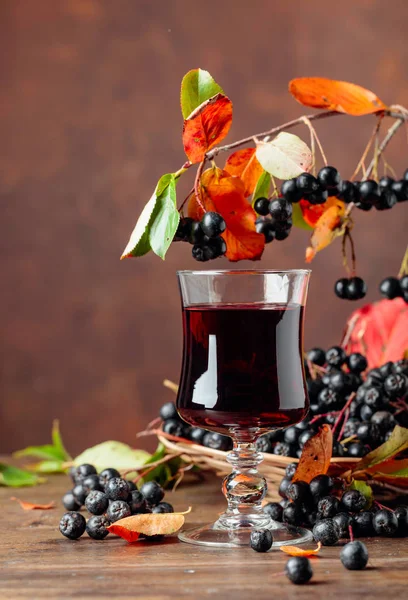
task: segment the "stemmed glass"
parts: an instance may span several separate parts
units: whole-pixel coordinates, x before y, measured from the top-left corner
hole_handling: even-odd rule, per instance
[[[251,529],[271,529],[275,546],[311,540],[311,533],[299,527],[275,522],[261,508],[267,489],[266,479],[256,469],[264,458],[255,445],[257,438],[268,431],[292,425],[302,420],[307,414],[308,406],[303,358],[303,322],[310,270],[273,271],[269,270],[221,271],[179,271],[178,276],[182,300],[184,341],[183,359],[177,406],[180,416],[191,425],[228,435],[233,439],[233,450],[226,456],[233,470],[223,481],[222,489],[227,501],[227,509],[214,523],[182,532],[179,536],[182,541],[210,546],[239,546],[248,544]]]

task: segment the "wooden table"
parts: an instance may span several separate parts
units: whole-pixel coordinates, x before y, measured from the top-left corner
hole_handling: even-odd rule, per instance
[[[171,538],[163,543],[138,542],[133,545],[111,535],[104,541],[94,541],[85,534],[79,541],[66,540],[58,531],[58,523],[63,511],[59,500],[69,484],[67,476],[54,476],[45,485],[15,490],[0,487],[0,599],[23,598],[33,600],[40,598],[141,598],[156,600],[168,598],[265,599],[308,598],[330,598],[368,600],[372,598],[408,598],[408,539],[368,539],[367,544],[370,556],[369,567],[360,573],[345,570],[339,560],[340,547],[324,548],[319,558],[313,559],[314,578],[308,586],[296,586],[280,575],[288,558],[278,550],[265,554],[258,554],[248,548],[236,549],[209,549],[178,542],[177,538]],[[224,508],[219,479],[209,478],[205,483],[184,485],[175,493],[168,493],[166,499],[174,503],[176,510],[184,510],[191,504],[194,510],[187,518],[187,524],[210,521]],[[46,511],[23,511],[17,503],[9,500],[13,494],[28,501],[44,503],[54,499],[58,505],[57,509]]]

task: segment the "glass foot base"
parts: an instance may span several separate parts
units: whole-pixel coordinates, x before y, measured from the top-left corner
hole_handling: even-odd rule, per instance
[[[181,531],[178,536],[181,541],[193,544],[211,547],[235,547],[249,546],[251,527],[245,527],[234,529],[226,529],[221,527],[217,521],[216,523],[200,526],[189,530]],[[273,544],[272,549],[280,546],[289,545],[299,545],[313,540],[312,534],[309,530],[299,527],[271,521],[267,528],[271,530],[273,537]]]

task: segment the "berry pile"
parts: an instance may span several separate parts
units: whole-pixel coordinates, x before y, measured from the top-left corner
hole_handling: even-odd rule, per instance
[[[69,473],[75,486],[63,496],[62,501],[65,508],[68,512],[63,515],[60,521],[60,532],[69,539],[77,539],[86,531],[91,538],[98,540],[104,539],[109,533],[107,528],[111,523],[131,515],[146,513],[170,513],[174,512],[172,505],[163,501],[164,495],[164,490],[156,481],[144,482],[139,491],[133,482],[122,478],[117,470],[113,468],[107,468],[98,474],[94,466],[89,464],[84,464],[77,467],[72,467]],[[79,512],[83,505],[92,516],[86,521],[85,517]]]
[[[368,510],[366,497],[359,491],[355,489],[344,490],[344,480],[334,479],[327,475],[318,475],[308,484],[300,480],[291,482],[296,468],[296,463],[292,463],[287,466],[285,475],[278,489],[283,501],[267,503],[262,509],[276,521],[283,522],[293,525],[302,525],[312,529],[315,541],[320,542],[324,546],[333,546],[341,539],[352,537],[387,536],[402,537],[408,537],[408,506],[402,505],[398,507],[393,511],[375,503]],[[347,561],[349,551],[346,551],[343,563]]]
[[[204,262],[223,256],[226,252],[227,248],[225,240],[220,236],[226,230],[226,224],[221,215],[216,212],[206,212],[200,221],[195,221],[190,218],[182,218],[180,222],[173,241],[183,241],[188,242],[193,245],[192,251],[192,255],[197,261]]]
[[[311,349],[307,354],[305,366],[310,407],[309,415],[301,422],[284,430],[276,430],[268,433],[259,438],[256,444],[259,451],[285,456],[299,458],[304,445],[318,430],[325,422],[334,428],[333,456],[344,456],[352,458],[362,457],[388,439],[396,424],[408,427],[408,409],[406,401],[408,394],[408,360],[389,362],[380,367],[367,371],[367,362],[364,356],[358,353],[353,353],[347,356],[343,349],[336,345],[325,351],[319,348]],[[163,421],[163,431],[168,434],[188,439],[212,449],[227,451],[231,449],[233,443],[229,437],[199,428],[189,426],[181,420],[173,403],[168,401],[160,410],[160,416]]]
[[[380,283],[379,290],[382,296],[386,298],[391,300],[400,297],[404,298],[405,302],[408,303],[408,274],[400,278],[393,277],[389,277],[385,279]]]

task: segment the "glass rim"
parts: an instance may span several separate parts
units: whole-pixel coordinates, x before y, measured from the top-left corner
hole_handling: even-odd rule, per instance
[[[289,269],[285,270],[271,269],[221,269],[217,270],[180,270],[176,271],[177,276],[182,275],[208,275],[212,276],[217,275],[250,275],[287,274],[309,274],[313,271],[310,269]]]

